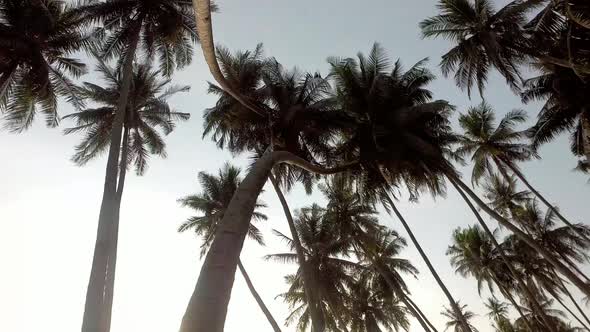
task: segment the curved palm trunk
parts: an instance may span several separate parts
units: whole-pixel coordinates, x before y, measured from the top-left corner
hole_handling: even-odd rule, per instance
[[[119,175],[118,168],[121,146],[121,139],[127,103],[131,82],[133,63],[139,40],[140,29],[138,28],[130,44],[127,49],[125,62],[123,66],[123,74],[121,91],[111,133],[111,139],[108,156],[102,202],[100,210],[96,242],[86,298],[82,327],[82,332],[108,332],[110,328],[110,319],[112,307],[112,298],[108,301],[104,294],[112,294],[113,289],[109,288],[113,286],[114,282],[107,282],[109,272],[114,280],[116,253],[118,225],[118,211],[120,204],[120,199],[117,194],[117,183]],[[115,256],[110,257],[111,253]]]
[[[392,209],[402,224],[404,228],[408,234],[411,240],[414,245],[441,289],[442,289],[455,313],[460,320],[461,325],[464,331],[468,332],[472,331],[469,325],[466,321],[464,317],[462,312],[456,302],[436,271],[425,253],[418,242],[412,231],[399,211],[388,193],[387,193],[386,197]]]
[[[519,275],[514,269],[507,257],[503,249],[496,239],[493,233],[489,228],[475,207],[466,195],[462,189],[458,186],[456,182],[450,179],[451,183],[463,199],[467,204],[479,223],[493,243],[495,248],[500,254],[502,260],[507,266],[512,277],[515,278],[520,289],[527,297],[532,304],[535,310],[542,318],[547,326],[553,331],[555,331],[553,324],[545,314],[536,298],[536,297]],[[529,330],[533,331],[529,321],[525,316],[520,307],[514,300],[512,296],[496,278],[492,276],[498,287],[504,291],[503,294],[508,298],[524,321]]]
[[[559,219],[577,234],[582,238],[589,242],[590,242],[590,238],[583,234],[577,229],[575,228],[573,224],[568,221],[551,203],[547,201],[548,200],[530,184],[522,173],[512,163],[502,159],[499,160],[510,169],[525,185],[533,194],[537,197],[552,211],[557,215]]]
[[[272,327],[275,332],[282,332],[279,326],[262,299],[256,290],[250,278],[242,264],[240,259],[238,261],[238,267],[241,273],[244,278],[249,289],[252,295],[255,299],[260,308],[263,312]]]
[[[413,302],[409,296],[406,296],[406,299],[408,302],[414,309],[430,327],[433,332],[438,332],[438,331],[434,325],[429,321],[427,317],[421,310],[417,304]]]
[[[449,172],[447,176],[450,180],[455,182],[489,215],[498,221],[502,225],[510,230],[514,234],[528,245],[539,253],[543,257],[563,275],[587,295],[590,296],[590,285],[585,284],[580,278],[567,267],[557,259],[547,250],[541,246],[533,239],[522,231],[516,226],[501,216],[484,203],[472,190],[455,175]]]
[[[314,279],[308,267],[300,240],[294,222],[290,209],[277,181],[273,174],[270,173],[269,178],[278,197],[286,217],[296,251],[299,264],[301,266],[303,273],[303,279],[304,292],[308,302],[309,303],[310,315],[312,323],[312,330],[313,332],[325,330],[325,321],[323,313],[321,309],[317,295],[313,290]]]
[[[590,116],[586,113],[581,116],[580,120],[582,129],[583,141],[584,153],[586,158],[586,162],[590,163]]]

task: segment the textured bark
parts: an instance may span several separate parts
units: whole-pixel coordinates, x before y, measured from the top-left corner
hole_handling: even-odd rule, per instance
[[[314,280],[312,274],[309,270],[302,246],[295,225],[290,209],[277,181],[272,172],[269,177],[275,191],[279,199],[288,223],[297,256],[298,262],[302,269],[303,275],[303,281],[304,291],[309,307],[313,331],[323,331],[325,328],[325,320],[317,297],[317,293],[313,291]]]
[[[249,276],[240,260],[238,260],[238,267],[252,295],[272,327],[275,332],[282,332],[279,326],[267,307],[262,299],[256,290]]]
[[[133,63],[139,39],[140,28],[138,28],[136,34],[127,50],[127,57],[123,66],[123,80],[117,110],[111,132],[111,139],[108,156],[102,202],[99,215],[98,227],[91,272],[87,292],[82,327],[82,332],[108,332],[110,328],[110,321],[112,306],[112,298],[107,301],[106,295],[112,296],[113,289],[107,289],[107,269],[114,275],[115,257],[109,258],[109,255],[117,250],[112,248],[116,245],[116,237],[118,229],[118,212],[120,200],[117,194],[117,183],[122,131],[131,82]]]
[[[431,263],[429,259],[421,247],[417,240],[412,231],[399,211],[391,198],[389,194],[387,194],[387,199],[392,209],[402,224],[404,228],[408,234],[412,242],[418,251],[420,255],[426,264],[429,270],[435,279],[437,283],[444,293],[448,300],[452,308],[455,313],[460,319],[461,325],[465,332],[469,332],[472,331],[468,324],[465,320],[462,312],[448,289],[441,279]]]
[[[537,243],[529,236],[522,231],[516,226],[501,216],[488,206],[464,183],[455,175],[450,172],[447,176],[464,190],[475,202],[479,206],[489,215],[496,220],[502,225],[507,228],[516,236],[522,240],[539,253],[543,257],[563,275],[569,280],[585,294],[590,296],[590,285],[585,284],[576,274],[558,260],[548,251]]]
[[[533,306],[533,309],[540,315],[547,326],[553,331],[555,331],[554,327],[537,300],[536,296],[528,287],[510,263],[503,249],[494,236],[493,232],[489,228],[475,207],[460,187],[451,178],[450,181],[452,185],[453,185],[463,199],[467,204],[479,223],[491,240],[495,248],[500,254],[502,260],[507,266],[512,277],[515,278],[520,289],[527,297]],[[500,289],[504,291],[503,294],[508,297],[510,301],[523,319],[526,325],[531,331],[533,330],[528,319],[526,319],[524,314],[516,303],[507,289],[503,289],[503,285],[494,277],[494,280]]]
[[[549,209],[553,211],[558,218],[571,229],[582,238],[590,242],[590,238],[583,234],[559,212],[559,210],[552,205],[549,201],[529,183],[522,172],[510,162],[502,159],[500,159],[502,163],[508,167],[525,185],[528,189],[546,205]]]

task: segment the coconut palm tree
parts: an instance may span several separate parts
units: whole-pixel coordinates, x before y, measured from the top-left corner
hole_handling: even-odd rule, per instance
[[[419,271],[407,260],[397,257],[399,253],[406,245],[405,239],[401,238],[395,231],[385,229],[379,225],[376,216],[376,212],[373,207],[362,201],[361,197],[354,189],[354,183],[347,174],[338,174],[328,178],[319,187],[328,202],[326,209],[325,218],[335,225],[336,230],[341,238],[348,238],[352,249],[361,263],[365,265],[371,276],[370,280],[374,288],[378,287],[382,295],[394,296],[405,305],[407,309],[419,322],[426,331],[430,330],[432,325],[409,298],[409,291],[400,273],[401,272],[415,277]]]
[[[508,305],[500,301],[495,298],[488,298],[484,304],[488,310],[487,317],[494,321],[494,327],[497,332],[516,332],[514,327],[510,321],[508,317]]]
[[[168,98],[180,92],[187,92],[190,87],[173,85],[169,79],[160,79],[159,73],[146,64],[135,65],[129,91],[129,97],[123,129],[122,154],[118,162],[119,174],[115,200],[121,201],[128,166],[134,165],[137,175],[143,175],[146,171],[150,154],[166,158],[166,145],[161,134],[168,135],[175,129],[176,122],[189,120],[190,114],[173,110],[168,102]],[[109,148],[121,91],[122,73],[100,61],[98,61],[98,71],[105,82],[105,87],[86,81],[82,87],[77,87],[80,96],[96,105],[94,108],[87,108],[63,117],[74,121],[74,126],[65,130],[65,134],[83,133],[82,141],[75,148],[76,152],[72,160],[81,166],[101,155]],[[101,302],[105,311],[103,319],[110,321],[110,310],[113,298],[117,251],[118,223],[115,223],[110,231],[114,241],[108,257],[104,278],[104,290],[101,294]],[[101,321],[103,329],[109,326],[107,321]],[[119,204],[114,214],[118,221],[119,211]]]
[[[384,294],[374,290],[370,284],[370,277],[364,275],[352,285],[350,291],[350,295],[347,299],[347,305],[352,313],[349,332],[369,332],[398,331],[401,329],[408,331],[410,325],[407,316],[407,307],[401,306],[388,294]]]
[[[152,60],[157,56],[160,67],[161,74],[170,77],[176,67],[182,67],[190,63],[192,56],[192,44],[198,40],[191,3],[184,0],[111,0],[109,1],[91,1],[78,8],[78,12],[82,14],[85,22],[102,24],[92,35],[93,45],[98,57],[103,60],[117,59],[121,74],[120,92],[110,140],[102,202],[100,210],[95,250],[86,299],[83,322],[83,331],[92,331],[107,332],[110,328],[110,305],[105,302],[103,296],[105,287],[105,278],[109,263],[116,251],[116,230],[118,226],[118,212],[120,201],[117,197],[119,172],[117,167],[121,156],[121,145],[126,111],[133,73],[133,64],[139,51],[145,60]]]
[[[134,65],[129,95],[129,102],[124,123],[121,165],[125,161],[129,164],[133,164],[138,175],[143,175],[147,169],[149,154],[166,158],[165,143],[158,130],[167,135],[174,131],[177,121],[185,121],[190,118],[190,114],[176,111],[169,105],[168,99],[178,93],[190,91],[190,86],[172,85],[170,79],[163,79],[159,77],[159,72],[152,69],[148,64]],[[78,89],[80,97],[93,102],[97,107],[89,108],[65,116],[64,119],[70,119],[75,122],[75,126],[64,130],[64,134],[85,133],[82,142],[76,146],[76,152],[72,160],[81,166],[103,154],[109,147],[111,133],[119,99],[121,82],[121,73],[99,60],[97,69],[105,83],[105,87],[90,82],[86,82]],[[119,179],[121,186],[118,194],[122,194],[125,177],[125,166],[120,171]]]
[[[451,329],[455,332],[463,332],[465,331],[461,323],[463,320],[467,320],[469,325],[470,330],[475,332],[479,331],[468,321],[472,319],[476,316],[472,311],[466,310],[467,305],[461,306],[459,302],[462,314],[461,317],[457,317],[455,311],[448,308],[446,308],[440,313],[444,316],[448,318],[446,325],[445,331]]]
[[[424,61],[418,63],[405,72],[398,60],[392,69],[388,59],[379,45],[375,44],[368,55],[358,54],[358,60],[331,58],[329,62],[332,68],[332,76],[336,83],[337,97],[342,108],[357,120],[357,128],[351,133],[346,133],[336,151],[343,160],[358,159],[360,163],[353,172],[360,193],[369,201],[381,201],[386,208],[393,210],[437,282],[460,318],[459,308],[425,253],[421,247],[412,231],[393,201],[392,189],[403,185],[408,188],[412,199],[416,199],[421,191],[429,191],[435,195],[444,193],[444,172],[453,167],[443,160],[441,147],[445,147],[452,139],[447,117],[452,107],[445,101],[431,101],[432,93],[425,88],[434,76],[423,67]],[[464,325],[467,332],[468,328],[466,321]]]
[[[350,245],[348,238],[341,238],[336,231],[336,227],[324,217],[324,209],[314,203],[312,206],[300,209],[295,222],[298,234],[306,256],[306,263],[313,275],[315,291],[319,299],[320,306],[327,329],[332,330],[347,324],[347,316],[344,297],[347,291],[355,282],[353,274],[361,269],[360,265],[347,259],[349,255],[348,249]],[[298,257],[296,253],[289,252],[267,255],[265,259],[286,263],[298,263]],[[292,292],[301,293],[304,281],[302,277],[303,273],[301,265],[292,279],[290,288],[287,294]],[[286,242],[290,249],[294,251],[295,247],[292,239],[275,230],[276,235]],[[297,304],[302,301],[307,306],[307,298],[299,296]],[[300,321],[298,325],[308,327],[309,321]],[[311,319],[309,312],[298,319]],[[297,308],[295,312],[302,314],[303,309]]]
[[[304,74],[295,70],[286,70],[274,59],[263,59],[260,45],[252,52],[238,52],[233,54],[221,47],[217,52],[224,74],[233,86],[239,86],[241,91],[251,103],[256,105],[258,114],[242,104],[230,94],[215,85],[210,85],[210,92],[218,95],[219,99],[215,106],[206,111],[204,134],[212,137],[220,147],[227,148],[234,153],[252,152],[259,156],[252,168],[252,177],[255,181],[255,187],[251,188],[250,195],[256,195],[269,177],[283,206],[299,256],[305,273],[306,268],[290,211],[280,188],[288,189],[297,181],[302,181],[309,190],[311,181],[310,172],[326,172],[317,166],[315,159],[318,151],[326,150],[325,145],[331,140],[337,125],[344,118],[342,114],[333,108],[333,104],[329,99],[325,99],[329,86],[326,80],[318,74]],[[321,313],[315,300],[311,299],[311,314],[317,331],[321,331]],[[189,308],[182,324],[191,324],[197,308]],[[279,162],[305,164],[307,171],[279,165]],[[228,269],[236,269],[231,259],[218,257]],[[204,273],[199,276],[204,283],[218,279]],[[213,306],[198,302],[190,302],[202,306],[202,310],[213,310]],[[306,289],[311,285],[310,276],[306,272],[307,285],[303,285]],[[224,250],[224,254],[239,253],[240,247],[234,247],[238,252]],[[223,242],[230,239],[222,237],[215,240]],[[314,296],[311,291],[306,290],[306,295]],[[251,204],[248,200],[241,199],[242,203]],[[243,217],[243,213],[231,215]],[[274,175],[270,173],[274,167]],[[232,222],[232,226],[240,223]]]
[[[420,24],[424,38],[443,38],[452,41],[453,46],[442,58],[440,65],[443,75],[447,76],[453,72],[457,86],[468,91],[468,95],[475,84],[481,95],[487,81],[490,69],[494,68],[501,74],[512,89],[517,90],[520,76],[519,66],[524,63],[527,58],[526,40],[522,28],[527,22],[527,13],[542,1],[513,1],[496,11],[491,0],[440,0],[437,6],[441,14],[423,20]]]
[[[57,97],[63,97],[77,108],[82,108],[82,103],[77,95],[77,88],[70,78],[78,78],[86,72],[86,65],[73,56],[75,52],[88,46],[85,39],[85,27],[75,7],[62,1],[50,0],[1,0],[0,8],[0,110],[4,115],[5,127],[14,132],[21,132],[30,127],[38,110],[45,115],[46,124],[50,127],[57,127],[59,120],[57,105]]]
[[[572,223],[568,220],[538,191],[531,185],[516,163],[528,160],[537,154],[526,144],[522,143],[524,132],[515,130],[515,125],[525,121],[525,115],[521,110],[515,110],[507,113],[494,128],[495,117],[494,112],[489,104],[483,102],[477,106],[470,108],[466,114],[462,114],[459,118],[459,122],[464,132],[460,140],[460,146],[457,152],[464,155],[470,155],[473,163],[472,181],[476,183],[486,174],[493,175],[494,166],[502,174],[507,181],[511,181],[509,172],[513,173],[526,187],[560,218],[562,222],[574,229]]]
[[[240,169],[227,163],[219,171],[217,176],[204,172],[200,172],[198,176],[200,184],[203,189],[202,193],[194,195],[189,195],[178,200],[183,207],[188,207],[203,215],[192,216],[179,227],[180,232],[191,229],[204,240],[201,245],[201,258],[205,255],[211,244],[215,236],[219,223],[227,209],[228,204],[241,181],[240,176]],[[282,331],[255,288],[241,261],[237,264],[241,273],[245,280],[252,295],[263,312],[275,332]],[[261,245],[264,245],[263,237],[259,229],[251,223],[248,230],[248,237]],[[252,215],[252,220],[255,221],[267,220],[267,216],[257,210],[266,206],[263,202],[258,202],[255,210]]]
[[[476,225],[464,229],[458,228],[453,233],[453,244],[447,249],[447,255],[451,256],[451,264],[456,268],[456,272],[460,274],[464,277],[471,276],[475,278],[478,284],[478,291],[481,295],[481,288],[485,282],[488,286],[489,290],[493,295],[493,285],[497,286],[502,294],[507,298],[522,317],[524,317],[524,315],[512,294],[512,289],[516,287],[512,274],[512,270],[508,266],[510,262],[506,263],[499,254],[498,250],[485,232]]]
[[[525,190],[519,191],[518,190],[515,177],[510,175],[507,179],[495,173],[485,179],[487,180],[483,185],[484,193],[484,197],[488,200],[488,204],[506,218],[516,218],[522,210],[522,206],[531,199],[531,193]]]

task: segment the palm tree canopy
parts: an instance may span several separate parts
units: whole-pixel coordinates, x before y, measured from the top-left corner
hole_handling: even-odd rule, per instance
[[[453,168],[444,158],[450,143],[454,141],[454,136],[451,132],[448,118],[453,108],[445,100],[432,101],[432,94],[426,87],[435,78],[424,66],[425,60],[419,62],[404,72],[399,60],[392,66],[384,50],[376,43],[368,55],[359,53],[356,59],[328,58],[332,69],[331,76],[336,84],[337,98],[341,108],[356,120],[354,128],[344,133],[340,146],[336,150],[338,157],[345,160],[360,160],[359,172],[364,175],[356,177],[360,180],[364,193],[379,196],[383,187],[390,187],[382,182],[384,172],[392,184],[404,183],[414,198],[423,189],[437,194],[444,192],[444,182],[439,173]]]
[[[262,113],[256,113],[243,105],[216,85],[210,83],[209,92],[219,96],[216,106],[206,110],[204,136],[209,136],[221,147],[228,148],[232,153],[252,152],[260,154],[269,147],[275,150],[286,150],[312,162],[316,162],[321,153],[326,151],[335,134],[346,120],[345,114],[337,110],[332,98],[329,98],[330,85],[327,79],[316,73],[304,73],[296,69],[286,70],[275,58],[263,58],[262,45],[258,45],[253,51],[238,51],[233,54],[224,48],[217,48],[217,54],[221,69],[230,85],[234,86]],[[309,173],[286,165],[276,165],[275,172],[279,182],[289,190],[295,182],[302,182],[307,190],[311,190],[313,179]]]
[[[440,65],[443,75],[447,76],[453,72],[457,86],[467,90],[469,95],[475,84],[481,94],[487,81],[490,69],[495,68],[503,76],[512,89],[518,90],[520,74],[518,66],[525,62],[529,50],[522,27],[527,23],[527,14],[544,1],[512,1],[499,10],[495,9],[491,0],[440,0],[437,6],[441,14],[423,20],[420,24],[423,37],[445,38],[451,41],[454,45],[442,58]]]
[[[217,176],[204,172],[199,172],[198,179],[202,189],[202,193],[186,196],[178,200],[183,207],[188,207],[201,215],[191,217],[184,222],[179,228],[179,232],[193,229],[203,240],[201,247],[201,257],[205,255],[214,238],[219,223],[223,218],[225,212],[233,196],[241,181],[240,174],[240,169],[227,163],[219,171]],[[256,226],[250,224],[248,231],[248,236],[259,244],[264,245],[263,235]],[[258,221],[267,220],[267,216],[258,210],[267,206],[263,202],[259,201],[256,205],[256,209],[252,216],[252,221]]]
[[[516,167],[515,162],[528,160],[537,156],[528,144],[522,143],[526,132],[516,130],[516,125],[525,121],[526,117],[522,110],[515,110],[508,112],[495,126],[495,115],[492,106],[483,101],[480,105],[469,108],[466,114],[460,114],[459,122],[463,132],[459,139],[459,147],[456,152],[461,155],[470,155],[473,163],[472,182],[477,183],[485,175],[493,175],[495,165],[502,174],[507,174],[507,169],[500,161],[511,164]]]
[[[165,142],[158,130],[167,136],[175,129],[175,122],[188,120],[191,114],[174,111],[166,100],[177,93],[189,91],[190,87],[173,85],[169,79],[161,79],[158,71],[152,70],[148,64],[134,65],[124,127],[128,133],[127,148],[128,154],[127,158],[128,164],[134,164],[137,174],[144,174],[150,154],[166,157]],[[64,116],[75,121],[75,126],[65,130],[65,134],[84,133],[81,143],[76,146],[76,152],[73,159],[77,164],[82,165],[106,152],[109,146],[112,129],[122,84],[122,73],[100,61],[97,68],[105,83],[104,87],[86,81],[83,86],[78,88],[81,97],[94,103],[97,106]]]
[[[487,178],[483,186],[485,199],[487,198],[491,207],[492,207],[502,215],[505,217],[510,217],[519,213],[522,209],[522,205],[529,201],[531,198],[531,193],[525,190],[521,191],[518,191],[516,182],[516,178],[512,176],[507,179],[497,174],[493,174]]]
[[[181,68],[191,63],[193,52],[193,43],[198,42],[194,12],[191,1],[181,0],[109,0],[105,1],[91,1],[79,8],[79,12],[83,14],[86,22],[103,24],[92,33],[101,58],[107,60],[115,58],[123,60],[128,47],[137,40],[139,50],[143,51],[144,59],[152,59],[157,56],[160,66],[160,70],[163,75],[170,77],[176,68]]]
[[[448,321],[446,322],[446,326],[445,331],[451,329],[455,332],[465,332],[461,324],[461,320],[457,316],[456,312],[453,310],[445,307],[444,311],[440,312],[443,316],[447,317]],[[473,319],[476,315],[476,314],[466,309],[468,305],[461,305],[459,302],[458,304],[464,318],[468,323],[470,329],[474,332],[479,332],[469,321]]]
[[[57,0],[0,0],[0,110],[4,114],[4,127],[14,132],[21,132],[31,126],[38,110],[45,115],[46,123],[50,128],[58,125],[57,98],[62,97],[79,109],[82,105],[77,95],[77,90],[70,77],[78,78],[86,72],[86,66],[79,60],[71,56],[77,51],[90,45],[85,40],[85,25],[81,21],[81,17],[73,5]]]

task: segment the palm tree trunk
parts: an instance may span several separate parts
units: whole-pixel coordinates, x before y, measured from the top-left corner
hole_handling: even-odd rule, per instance
[[[255,299],[260,308],[263,312],[272,327],[275,332],[282,332],[279,326],[260,296],[256,290],[250,278],[242,264],[241,260],[238,260],[238,267],[241,273],[244,278],[249,289],[252,295]]]
[[[552,211],[557,215],[559,219],[571,229],[575,232],[583,239],[590,242],[590,238],[583,234],[559,212],[559,210],[555,208],[552,204],[547,201],[544,196],[533,187],[527,180],[522,172],[515,167],[512,163],[502,159],[499,160],[510,169],[525,185],[533,194],[537,197]],[[498,161],[495,162],[498,163]]]
[[[558,253],[562,260],[582,277],[589,283],[590,283],[590,277],[589,277],[582,271],[579,268],[575,263],[562,253],[560,252]]]
[[[589,325],[586,326],[585,326],[587,330],[590,325],[590,319],[582,309],[571,293],[567,288],[566,285],[560,277],[555,273],[555,274],[559,281],[563,291],[568,297],[572,302],[576,308],[584,318],[585,320]],[[582,325],[584,325],[583,322]]]
[[[529,331],[534,331],[529,321],[526,317],[521,308],[516,302],[516,301],[510,292],[501,284],[499,280],[498,280],[494,277],[493,279],[497,286],[501,289],[501,293],[507,298],[512,305],[517,311],[520,316],[523,320],[525,324]],[[555,330],[552,324],[548,324],[548,325],[551,330],[552,331],[556,331]]]
[[[558,260],[549,252],[541,246],[533,239],[522,231],[516,226],[501,216],[484,203],[473,191],[454,174],[449,172],[446,176],[452,181],[456,182],[486,213],[498,221],[502,225],[510,230],[510,231],[536,251],[583,292],[590,297],[590,285],[586,285],[580,278],[567,267]]]
[[[412,301],[410,297],[406,295],[405,297],[408,302],[414,309],[430,327],[433,332],[438,332],[438,331],[435,326],[431,323],[427,317],[421,310],[417,304]]]
[[[190,299],[181,323],[180,332],[222,332],[224,325],[230,296],[239,257],[248,229],[257,198],[269,176],[274,165],[281,163],[287,163],[317,174],[333,174],[345,170],[359,163],[355,162],[327,169],[310,163],[303,159],[285,151],[273,152],[269,149],[258,159],[235,192],[218,227],[214,238],[201,269],[196,286]]]
[[[547,326],[553,331],[555,331],[554,326],[545,314],[533,293],[524,282],[518,273],[517,273],[507,257],[504,250],[498,242],[493,233],[489,228],[475,207],[466,195],[464,191],[460,188],[454,180],[448,179],[463,199],[467,204],[479,223],[486,233],[494,245],[495,249],[499,252],[502,260],[509,270],[510,274],[515,278],[520,289],[527,297],[535,309],[543,319]],[[529,330],[533,331],[529,321],[514,300],[508,290],[504,289],[505,296],[509,297],[509,300],[513,305],[523,319]],[[498,287],[502,289],[503,285],[493,276],[492,276]]]
[[[588,110],[585,111],[587,112],[583,114],[580,118],[582,130],[583,139],[583,143],[584,153],[586,158],[586,162],[590,164],[590,115],[588,115]]]
[[[105,304],[106,308],[112,308],[114,294],[115,272],[116,270],[118,235],[120,215],[120,208],[125,181],[128,162],[128,150],[129,128],[125,127],[123,135],[123,141],[121,149],[121,157],[119,163],[119,175],[116,195],[118,203],[116,207],[115,216],[113,219],[112,232],[112,239],[113,243],[111,246],[107,261],[106,274],[105,299]],[[105,325],[110,327],[112,315],[112,310],[106,310]]]
[[[553,292],[550,292],[552,296],[568,313],[573,317],[588,331],[590,331],[590,327],[589,329],[580,318],[564,303],[563,302],[558,295]]]
[[[299,264],[302,267],[304,292],[308,302],[309,303],[310,315],[312,323],[312,330],[313,332],[325,330],[325,319],[319,303],[316,292],[314,292],[314,280],[306,260],[303,249],[294,222],[290,209],[277,181],[271,171],[269,178],[278,197],[284,211],[292,237],[296,252]]]
[[[455,313],[460,320],[461,325],[464,331],[468,332],[472,331],[465,319],[461,310],[449,291],[434,268],[429,259],[421,247],[417,240],[412,231],[399,211],[388,193],[387,192],[386,198],[392,209],[408,234],[412,242],[418,251],[433,276],[441,289],[442,289]],[[383,179],[387,181],[384,175]]]
[[[116,232],[118,228],[118,210],[120,202],[117,196],[117,186],[121,139],[127,103],[131,82],[133,63],[140,36],[140,29],[138,28],[130,44],[127,49],[125,62],[123,66],[123,74],[121,92],[111,134],[111,139],[108,156],[102,202],[100,210],[97,235],[91,272],[87,292],[82,327],[82,332],[108,332],[110,328],[110,318],[112,307],[105,298],[105,293],[113,293],[112,289],[106,289],[109,260],[112,268],[111,273],[115,273],[113,260],[115,257],[109,258],[110,253],[117,252],[111,247],[116,245]],[[141,21],[137,22],[139,28]]]

